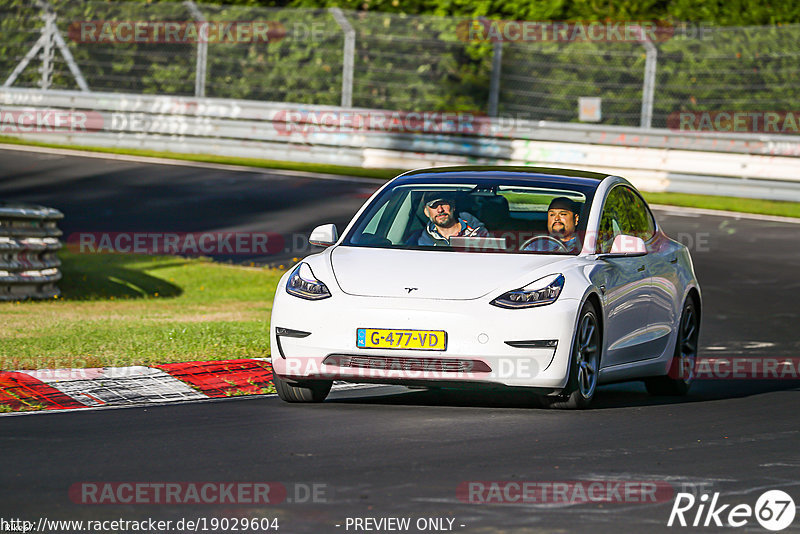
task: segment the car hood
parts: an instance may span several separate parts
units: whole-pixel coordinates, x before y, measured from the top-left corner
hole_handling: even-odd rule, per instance
[[[479,298],[493,291],[504,291],[514,289],[519,286],[509,286],[523,278],[523,285],[552,272],[534,272],[548,265],[553,266],[575,258],[571,256],[436,251],[398,250],[339,246],[332,250],[330,257],[334,275],[341,290],[348,294],[360,296],[374,296],[427,299],[467,300]],[[527,273],[530,279],[524,278]]]

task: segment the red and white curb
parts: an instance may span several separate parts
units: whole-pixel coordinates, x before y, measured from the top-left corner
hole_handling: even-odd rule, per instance
[[[0,405],[4,405],[15,411],[53,410],[177,402],[253,394],[263,394],[272,392],[272,367],[267,359],[237,359],[220,361],[186,362],[158,365],[150,367],[140,366],[0,372]]]
[[[268,359],[236,359],[232,360],[185,362],[156,365],[151,367],[141,366],[0,372],[0,406],[4,405],[14,413],[87,408],[128,406],[202,400],[235,396],[272,394],[272,369]],[[334,390],[355,389],[375,386],[371,384],[334,383]]]

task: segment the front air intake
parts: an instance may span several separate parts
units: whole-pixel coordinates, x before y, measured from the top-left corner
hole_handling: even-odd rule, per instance
[[[457,373],[482,372],[491,372],[491,368],[484,361],[476,360],[432,358],[393,357],[358,355],[348,355],[334,354],[329,356],[322,362],[326,365],[344,367],[387,370],[388,371],[407,371]]]

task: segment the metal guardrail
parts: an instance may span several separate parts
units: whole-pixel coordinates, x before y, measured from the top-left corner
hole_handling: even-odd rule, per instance
[[[264,121],[282,123],[287,117],[311,113],[393,113],[393,111],[317,105],[295,104],[229,99],[71,91],[0,88],[0,104],[4,109],[53,108],[104,112],[104,129],[110,131],[134,131],[128,124],[133,113],[145,114],[138,120],[141,132],[147,126],[155,134],[256,138],[261,135],[276,137],[277,130],[263,132],[258,128]],[[520,139],[620,146],[679,149],[715,152],[781,156],[800,156],[800,136],[714,132],[692,133],[656,128],[645,129],[634,127],[526,120],[509,117],[492,118],[474,115],[475,131],[483,136],[500,139]],[[291,141],[307,141],[309,136],[294,136]],[[238,126],[248,132],[243,136],[233,131]],[[281,136],[279,140],[286,143],[288,136]],[[374,139],[379,132],[370,132]],[[315,133],[314,138],[325,137]]]
[[[379,126],[360,128],[344,127],[346,116],[406,116],[401,112],[221,99],[5,88],[0,90],[0,109],[3,132],[36,141],[87,146],[140,149],[372,167],[408,168],[449,164],[511,164],[577,167],[623,175],[645,190],[685,192],[800,201],[800,143],[800,136],[778,135],[679,132],[665,129],[648,129],[479,117],[466,114],[469,127],[455,135],[446,128],[415,131]],[[58,110],[86,120],[83,129],[70,128],[68,119],[59,124],[29,125],[14,131],[13,122],[27,113],[28,120],[34,122],[37,110]],[[333,127],[315,121],[325,117],[333,120]]]
[[[53,298],[61,293],[55,284],[62,276],[59,268],[61,263],[56,254],[62,245],[58,238],[62,235],[55,222],[63,217],[63,213],[55,209],[38,206],[19,204],[9,204],[0,202],[0,301]]]

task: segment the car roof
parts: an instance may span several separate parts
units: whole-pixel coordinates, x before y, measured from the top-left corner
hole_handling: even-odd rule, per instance
[[[404,183],[429,183],[433,181],[441,183],[447,183],[465,179],[495,181],[502,181],[506,180],[518,183],[529,181],[533,183],[545,182],[582,185],[596,188],[600,182],[610,175],[607,174],[570,169],[524,166],[453,166],[419,169],[407,172],[399,176],[396,180]]]

